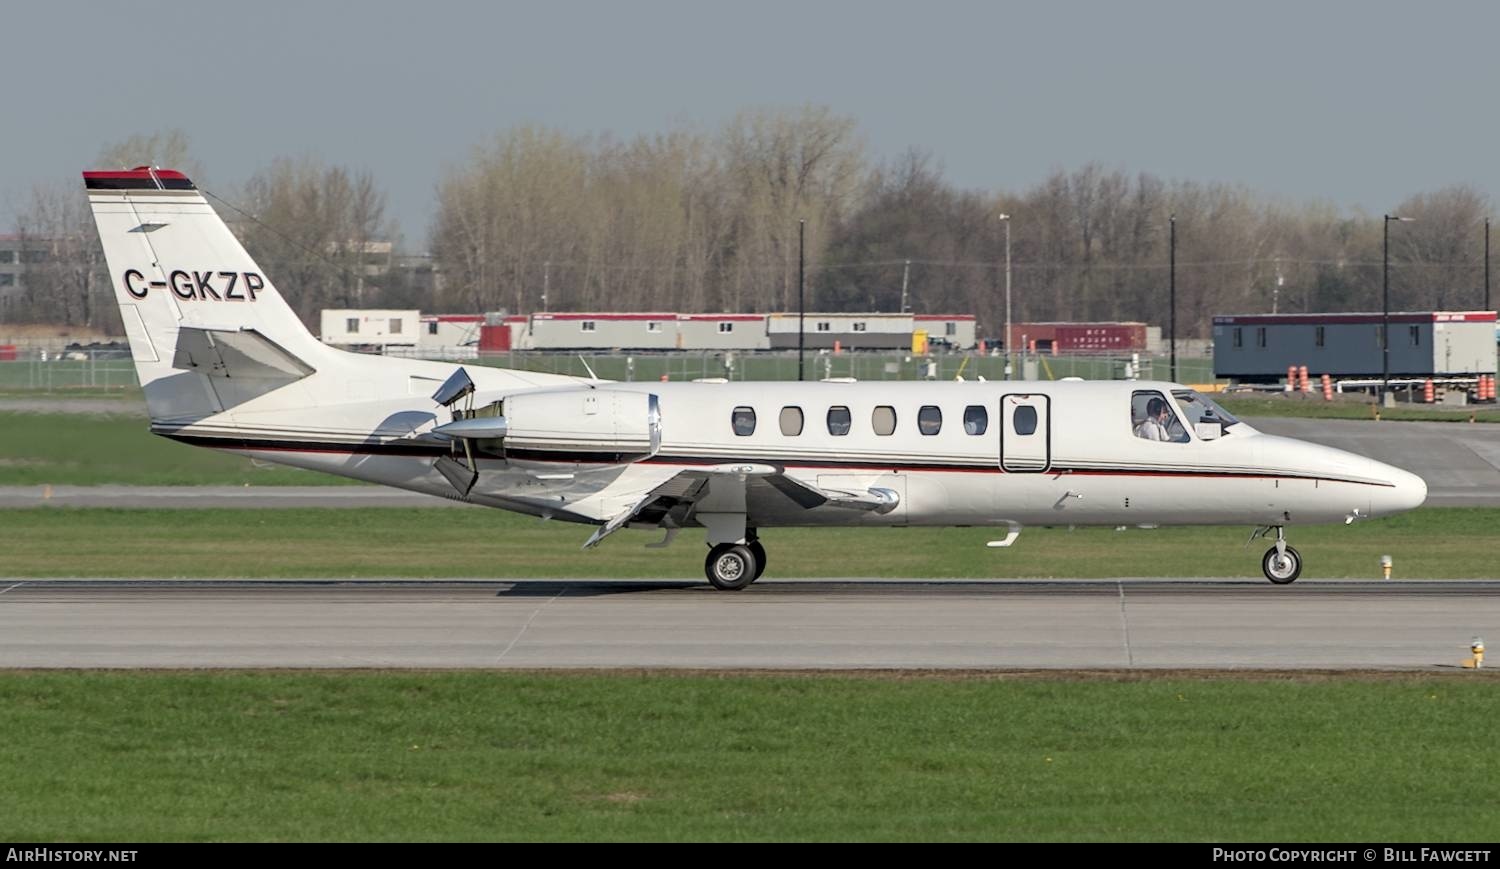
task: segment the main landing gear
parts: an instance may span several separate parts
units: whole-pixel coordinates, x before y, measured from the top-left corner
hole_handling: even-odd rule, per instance
[[[736,591],[744,588],[760,577],[764,571],[767,559],[765,549],[754,536],[749,536],[746,543],[722,543],[710,546],[710,550],[705,562],[705,573],[710,583],[717,589],[727,591]]]
[[[1263,573],[1273,584],[1290,584],[1299,577],[1302,567],[1302,559],[1298,551],[1286,543],[1283,526],[1275,526],[1276,536],[1276,544],[1266,551],[1262,560]],[[1260,531],[1262,537],[1269,528]]]

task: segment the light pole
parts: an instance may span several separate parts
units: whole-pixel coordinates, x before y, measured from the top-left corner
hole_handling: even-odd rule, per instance
[[[1389,242],[1389,225],[1391,221],[1410,222],[1415,218],[1403,217],[1387,214],[1384,216],[1383,249],[1383,289],[1382,344],[1383,368],[1381,402],[1384,403],[1389,389]]]
[[[799,332],[798,339],[798,381],[804,381],[805,343],[805,289],[804,274],[805,252],[805,220],[799,218],[799,258],[798,291]]]
[[[1170,235],[1169,250],[1169,326],[1170,378],[1172,382],[1177,382],[1176,335],[1175,271],[1175,250],[1176,246],[1175,213],[1169,216]]]
[[[1005,379],[1010,381],[1012,374],[1011,354],[1012,350],[1011,335],[1012,329],[1011,310],[1011,240],[1010,227],[1011,215],[1002,212],[998,217],[1005,225],[1005,330],[1004,334],[1005,362]]]

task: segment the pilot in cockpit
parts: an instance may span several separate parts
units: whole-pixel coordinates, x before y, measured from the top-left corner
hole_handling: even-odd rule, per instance
[[[1170,413],[1165,400],[1159,397],[1152,397],[1147,404],[1147,418],[1135,427],[1134,432],[1137,437],[1148,440],[1157,441],[1168,441],[1172,439],[1168,430],[1170,419]]]

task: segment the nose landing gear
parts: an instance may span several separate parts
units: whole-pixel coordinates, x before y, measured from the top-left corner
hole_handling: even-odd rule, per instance
[[[1267,579],[1276,584],[1290,584],[1299,577],[1302,567],[1302,559],[1298,551],[1286,543],[1283,526],[1275,526],[1277,538],[1276,544],[1266,551],[1262,559],[1263,572]]]

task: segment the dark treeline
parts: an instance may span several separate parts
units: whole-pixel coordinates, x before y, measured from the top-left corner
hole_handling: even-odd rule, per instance
[[[821,107],[743,112],[718,131],[680,129],[626,141],[525,126],[504,130],[443,174],[423,267],[436,279],[419,281],[381,244],[394,240],[383,193],[373,175],[308,159],[274,159],[241,189],[213,202],[310,323],[322,307],[395,306],[435,311],[643,310],[761,312],[795,308],[799,221],[805,221],[808,305],[825,310],[897,311],[906,277],[910,308],[920,313],[974,313],[990,335],[1003,319],[1006,214],[1010,217],[1013,317],[1023,320],[1136,320],[1165,323],[1170,219],[1176,215],[1180,334],[1205,337],[1215,313],[1379,310],[1383,216],[1348,212],[1330,203],[1286,203],[1235,185],[1172,180],[1092,164],[1052,175],[1021,191],[967,191],[949,184],[934,156],[914,151],[878,164],[867,157],[854,120]],[[1392,227],[1391,254],[1392,309],[1477,308],[1483,303],[1484,221],[1492,214],[1489,197],[1469,185],[1413,194],[1391,210],[1416,221]],[[81,191],[39,188],[18,217],[17,232],[57,251],[28,276],[26,297],[0,312],[5,318],[111,326],[115,316]],[[104,149],[101,165],[174,164],[195,168],[180,134],[136,138]]]

